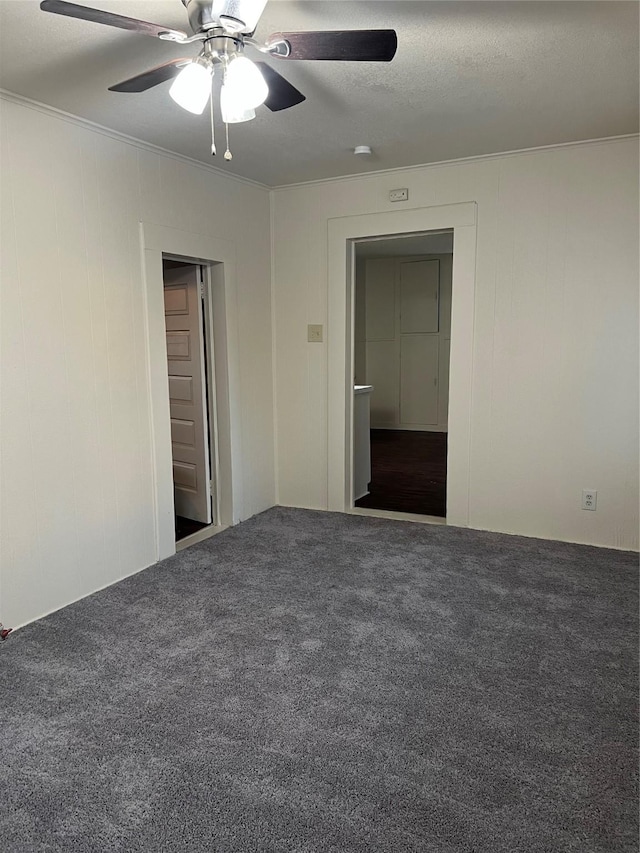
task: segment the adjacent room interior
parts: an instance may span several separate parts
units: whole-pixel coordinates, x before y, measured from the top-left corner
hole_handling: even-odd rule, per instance
[[[303,853],[630,853],[637,850],[639,447],[639,4],[635,2],[525,2],[173,0],[0,0],[1,457],[0,462],[0,847],[5,851]]]
[[[447,433],[453,232],[449,232],[366,241],[356,244],[354,339],[354,499],[356,507],[446,518]],[[364,471],[359,470],[359,459],[364,459]]]

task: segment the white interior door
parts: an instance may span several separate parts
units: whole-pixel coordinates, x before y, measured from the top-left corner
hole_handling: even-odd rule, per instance
[[[400,262],[400,410],[399,419],[402,425],[438,425],[438,405],[439,390],[438,385],[440,339],[439,330],[440,264],[438,260]]]
[[[401,336],[400,377],[400,420],[402,424],[414,425],[434,425],[438,423],[438,370],[439,340],[437,335],[428,335],[414,334]]]
[[[367,259],[361,268],[360,305],[356,304],[356,333],[364,334],[364,341],[360,343],[358,373],[361,383],[375,386],[371,396],[371,427],[376,428],[447,431],[447,402],[451,296],[451,254],[435,258],[412,259],[396,258]]]
[[[439,261],[435,260],[400,262],[400,334],[427,333],[439,333]]]
[[[395,427],[398,419],[399,381],[399,347],[396,332],[396,263],[394,258],[383,259],[367,259],[365,266],[364,306],[365,348],[365,384],[373,384],[373,391],[371,395],[371,424],[375,427]]]
[[[207,408],[204,384],[204,352],[202,332],[202,309],[200,295],[199,268],[193,264],[174,268],[164,268],[164,296],[172,445],[175,510],[177,515],[209,524],[212,520]]]

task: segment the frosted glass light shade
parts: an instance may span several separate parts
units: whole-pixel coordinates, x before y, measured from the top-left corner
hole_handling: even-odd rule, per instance
[[[255,118],[255,110],[251,108],[249,109],[245,108],[243,104],[239,103],[235,97],[233,90],[228,88],[224,83],[220,91],[220,99],[221,113],[223,122],[228,124],[245,122]]]
[[[225,76],[225,86],[228,90],[228,96],[233,98],[235,103],[246,110],[254,109],[263,103],[269,94],[269,89],[258,67],[250,60],[243,56],[238,56],[229,63]]]
[[[198,62],[192,62],[182,69],[171,86],[169,93],[173,100],[184,109],[195,114],[202,114],[211,93],[211,86],[212,70]]]

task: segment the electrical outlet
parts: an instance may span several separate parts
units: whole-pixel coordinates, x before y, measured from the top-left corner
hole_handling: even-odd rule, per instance
[[[323,325],[308,325],[308,342],[323,342]]]
[[[595,511],[597,507],[597,490],[586,489],[582,491],[582,509],[584,510]]]
[[[404,201],[408,200],[408,188],[397,188],[389,191],[389,201],[392,202]]]

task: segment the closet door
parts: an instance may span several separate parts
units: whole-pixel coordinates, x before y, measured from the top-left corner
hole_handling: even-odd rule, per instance
[[[211,488],[209,468],[208,429],[206,402],[204,391],[204,354],[202,336],[202,311],[197,266],[186,266],[176,269],[164,269],[164,294],[173,466],[175,511],[177,515],[207,524],[211,523]]]
[[[434,260],[402,262],[400,266],[400,334],[411,334],[424,333],[437,334],[439,330],[439,260]]]
[[[365,293],[366,311],[366,383],[374,386],[371,396],[371,428],[396,427],[398,422],[399,394],[399,349],[396,334],[397,311],[396,304],[396,261],[392,258],[387,259],[368,259],[366,263]]]
[[[437,335],[416,335],[401,336],[400,403],[400,420],[403,425],[436,425],[438,421],[438,363],[439,339]]]
[[[434,260],[401,262],[400,266],[399,287],[400,315],[400,413],[399,420],[402,425],[438,425],[439,369],[439,260]]]

